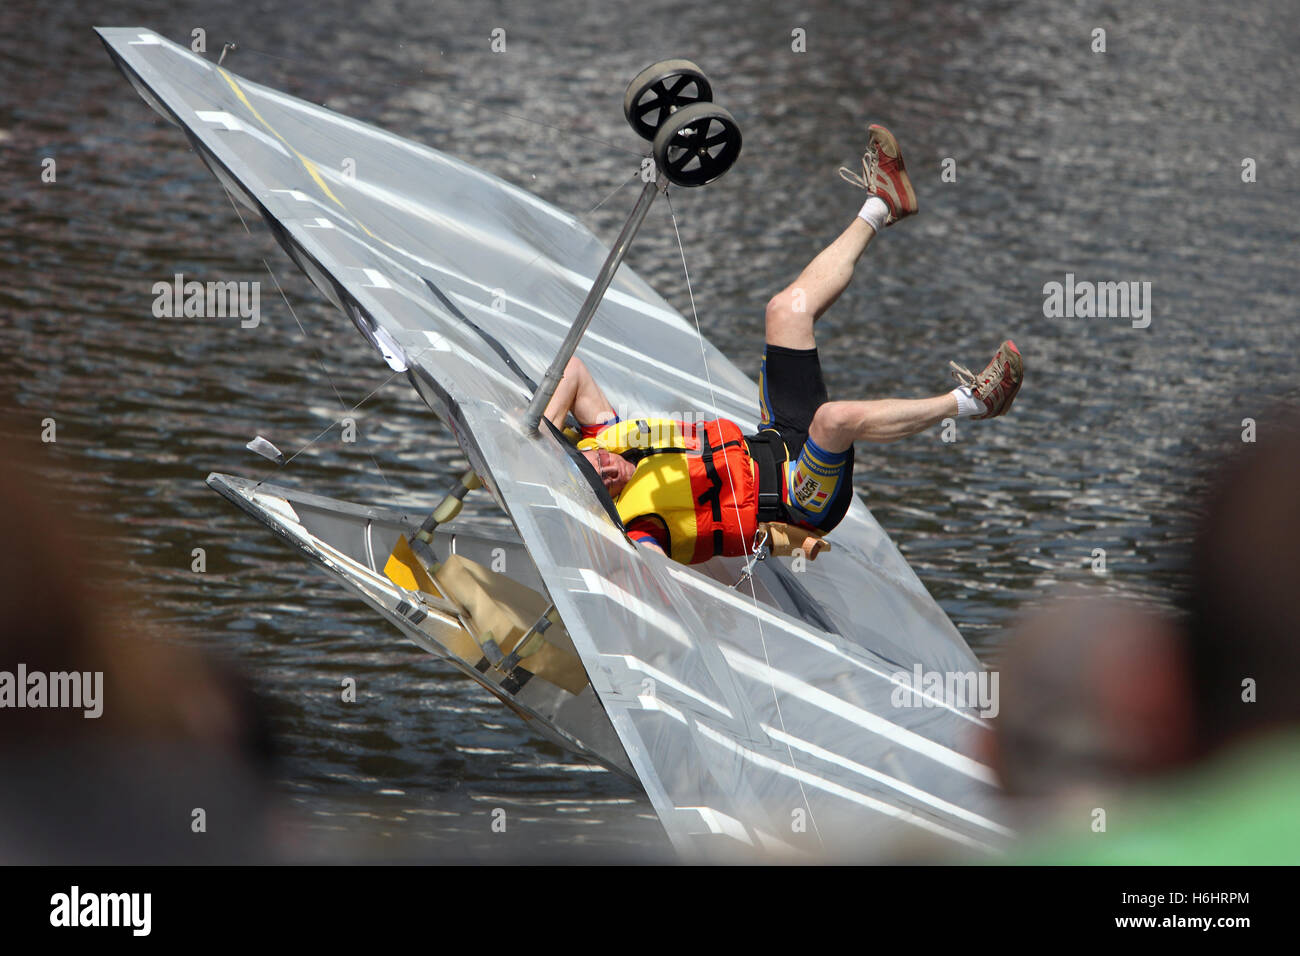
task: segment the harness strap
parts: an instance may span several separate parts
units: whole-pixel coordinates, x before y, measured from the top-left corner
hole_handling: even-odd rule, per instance
[[[759,483],[758,506],[758,518],[759,522],[783,521],[787,520],[781,489],[782,465],[786,459],[784,443],[777,432],[767,432],[745,437],[745,441],[751,456],[757,464]],[[780,457],[773,444],[778,441],[782,443]]]
[[[696,499],[699,504],[709,503],[715,527],[713,534],[713,548],[715,554],[722,554],[724,547],[724,535],[721,526],[722,515],[721,506],[721,495],[722,481],[713,460],[713,449],[709,440],[707,429],[702,433],[702,461],[711,487]],[[728,446],[724,443],[721,450]]]
[[[686,449],[670,446],[665,447],[633,448],[623,451],[620,455],[635,465],[645,458],[655,455],[664,454],[683,454]]]

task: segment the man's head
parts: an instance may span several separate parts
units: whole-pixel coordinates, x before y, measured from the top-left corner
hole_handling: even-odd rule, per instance
[[[617,498],[624,488],[635,470],[635,465],[622,456],[604,449],[589,449],[582,452],[583,456],[591,463],[611,497]]]

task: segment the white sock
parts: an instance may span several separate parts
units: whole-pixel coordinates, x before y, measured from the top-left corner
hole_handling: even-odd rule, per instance
[[[950,393],[956,398],[958,405],[958,416],[963,417],[973,415],[984,414],[988,410],[981,401],[974,397],[972,390],[965,386],[959,386]]]
[[[879,233],[884,227],[889,211],[887,204],[878,196],[872,195],[867,199],[857,216],[872,226],[875,232]]]

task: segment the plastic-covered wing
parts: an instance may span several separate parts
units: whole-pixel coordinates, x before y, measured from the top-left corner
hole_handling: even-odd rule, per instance
[[[292,258],[394,368],[406,371],[413,385],[453,431],[475,470],[515,524],[572,638],[629,759],[675,845],[688,856],[714,858],[753,848],[790,855],[871,854],[915,837],[980,846],[996,843],[1007,831],[990,817],[993,792],[989,771],[970,757],[969,737],[985,731],[973,713],[931,696],[901,693],[914,668],[945,674],[975,673],[980,665],[860,500],[831,536],[834,550],[797,572],[787,559],[768,559],[742,588],[740,559],[718,559],[690,569],[632,545],[554,432],[525,430],[522,413],[604,259],[606,248],[582,222],[515,186],[441,153],[239,77],[144,28],[99,30],[116,63],[149,104],[184,130],[196,151],[233,197],[261,217]],[[756,386],[630,269],[621,269],[579,350],[616,405],[650,416],[697,409],[755,426]]]

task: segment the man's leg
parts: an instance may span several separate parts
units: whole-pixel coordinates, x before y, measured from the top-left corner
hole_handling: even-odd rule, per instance
[[[962,385],[948,394],[917,400],[899,399],[825,402],[816,409],[809,432],[810,440],[826,452],[835,453],[847,451],[855,440],[890,442],[919,433],[949,417],[970,416],[979,419],[997,417],[1007,412],[1018,392],[1023,378],[1023,360],[1013,341],[1003,342],[985,369],[978,376],[953,362],[954,376]]]
[[[856,217],[841,235],[810,262],[791,285],[771,298],[766,307],[766,344],[795,349],[815,349],[813,324],[836,300],[849,284],[856,264],[876,234],[876,230],[862,218]]]
[[[882,126],[873,123],[869,129],[869,144],[863,159],[861,176],[842,169],[841,174],[848,181],[866,190],[870,197],[851,225],[810,263],[790,286],[772,298],[767,307],[766,335],[768,344],[795,349],[814,349],[813,324],[836,300],[851,280],[856,263],[879,230],[917,212],[917,200],[895,136]]]
[[[815,349],[813,324],[844,291],[852,277],[857,262],[870,244],[876,233],[872,226],[859,216],[834,242],[815,257],[792,284],[769,300],[766,317],[766,344],[795,349]],[[818,446],[829,452],[844,452],[857,440],[889,442],[916,434],[949,417],[958,415],[958,401],[952,394],[917,400],[889,399],[874,401],[827,402],[819,408],[809,428],[809,435]],[[801,297],[805,310],[798,309]]]
[[[841,452],[850,448],[855,439],[880,443],[894,441],[917,434],[948,418],[957,418],[959,409],[958,399],[951,393],[922,399],[893,399],[828,402],[820,407],[814,417],[809,433],[811,440],[828,452]]]
[[[794,521],[825,532],[835,528],[851,505],[855,440],[890,441],[916,433],[958,412],[958,400],[952,394],[917,400],[888,399],[877,401],[825,402],[816,409],[809,432],[796,457],[786,468],[786,509]]]

